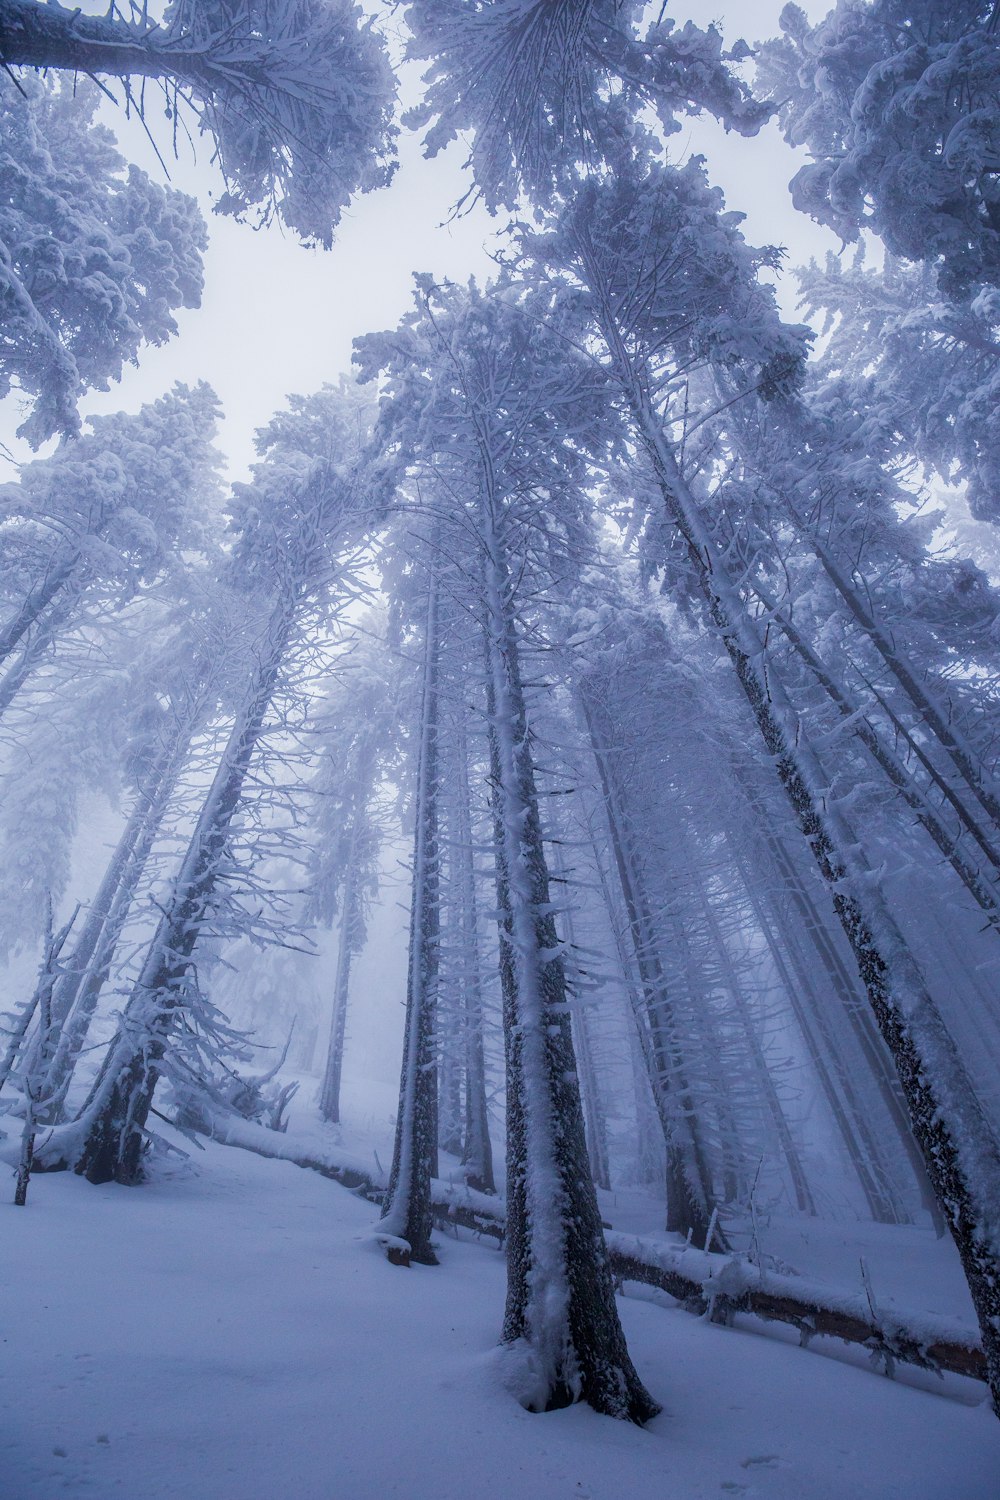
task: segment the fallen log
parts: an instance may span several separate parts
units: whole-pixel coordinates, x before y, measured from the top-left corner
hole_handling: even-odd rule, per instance
[[[881,1357],[887,1374],[892,1372],[896,1361],[940,1373],[946,1371],[986,1381],[985,1359],[974,1330],[940,1316],[872,1308],[864,1296],[840,1293],[835,1288],[764,1269],[745,1259],[635,1239],[611,1232],[607,1237],[613,1271],[619,1282],[633,1281],[664,1291],[688,1310],[728,1325],[739,1312],[796,1328],[803,1347],[820,1334],[860,1346]]]
[[[671,1296],[686,1310],[728,1326],[738,1313],[795,1327],[804,1347],[816,1336],[829,1336],[864,1348],[882,1359],[886,1374],[899,1362],[940,1373],[946,1371],[985,1382],[985,1359],[974,1330],[940,1316],[874,1308],[865,1296],[848,1294],[806,1279],[765,1269],[744,1258],[610,1232],[605,1234],[613,1273],[620,1288],[627,1282],[650,1286]],[[319,1172],[381,1207],[386,1184],[350,1153],[315,1148],[240,1118],[204,1112],[195,1127],[215,1140]],[[457,1226],[502,1243],[504,1236],[504,1201],[457,1184],[435,1180],[431,1188],[435,1219],[441,1228]]]

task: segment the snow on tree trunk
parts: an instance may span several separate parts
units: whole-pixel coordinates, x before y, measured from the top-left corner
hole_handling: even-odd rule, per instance
[[[399,1106],[392,1164],[386,1201],[378,1232],[385,1240],[390,1258],[398,1263],[438,1264],[431,1243],[432,1219],[431,1180],[436,1174],[437,1142],[437,1066],[435,1037],[440,928],[439,779],[438,768],[440,651],[437,582],[431,579],[427,605],[415,811],[414,854],[406,1013]]]
[[[584,1400],[600,1412],[642,1424],[659,1410],[632,1366],[615,1305],[613,1283],[589,1161],[571,1033],[563,964],[552,912],[507,568],[490,495],[483,495],[481,510],[486,628],[487,702],[494,820],[507,1083],[507,1250],[508,1289],[502,1339],[522,1356],[515,1362],[512,1386],[529,1410],[546,1411]]]
[[[1000,930],[1000,900],[992,883],[962,855],[954,835],[950,832],[927,793],[914,778],[904,763],[883,740],[863,713],[862,709],[833,678],[794,624],[760,584],[754,580],[752,587],[771,618],[775,620],[794,649],[845,721],[916,816],[920,823],[994,927]],[[992,864],[997,860],[997,855],[963,804],[939,773],[932,772],[935,782],[955,808],[963,825],[977,842]],[[902,738],[907,739],[904,725],[893,720]]]
[[[259,645],[248,691],[233,725],[221,761],[191,837],[185,857],[104,1066],[101,1081],[81,1120],[87,1134],[72,1162],[75,1171],[95,1184],[113,1180],[130,1185],[140,1179],[145,1127],[175,1011],[185,1006],[189,991],[191,959],[198,939],[211,910],[215,888],[226,862],[229,828],[239,804],[247,771],[263,727],[291,631],[293,612],[288,598],[276,605]]]
[[[587,1005],[577,1000],[573,1006],[571,1020],[572,1039],[577,1065],[589,1158],[595,1184],[606,1191],[611,1188],[606,1124],[599,1092],[588,1023]],[[575,944],[573,913],[568,905],[562,914],[563,946],[572,953]],[[555,861],[556,877],[565,889],[567,879],[565,865],[561,852],[561,845],[557,843]]]
[[[59,979],[54,992],[54,1010],[62,1028],[50,1071],[50,1090],[46,1118],[50,1123],[59,1119],[77,1061],[84,1046],[104,986],[110,974],[117,947],[197,724],[205,709],[199,692],[195,694],[182,721],[145,779],[74,948],[71,961]]]
[[[1000,832],[1000,799],[988,780],[973,751],[918,679],[903,655],[859,597],[857,591],[846,577],[827,547],[810,530],[808,541],[834,587],[911,703],[926,730],[933,735],[950,758],[958,774]]]

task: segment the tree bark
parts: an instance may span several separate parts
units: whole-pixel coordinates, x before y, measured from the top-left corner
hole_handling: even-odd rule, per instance
[[[507,564],[498,523],[499,508],[485,454],[481,506],[487,690],[507,1082],[507,1296],[502,1341],[527,1355],[520,1400],[532,1410],[552,1410],[582,1399],[602,1413],[642,1423],[659,1410],[634,1371],[617,1313],[612,1276],[589,1162],[568,1010],[563,965],[551,905]]]
[[[440,912],[439,791],[439,685],[440,657],[438,584],[432,577],[428,592],[415,809],[414,854],[406,1013],[399,1105],[392,1166],[379,1232],[405,1243],[406,1249],[389,1245],[390,1260],[401,1253],[404,1263],[438,1264],[431,1242],[432,1223],[431,1182],[437,1171],[437,1090],[436,1015],[439,962]]]
[[[86,15],[64,7],[52,0],[4,0],[0,15],[0,59],[7,67],[20,66],[120,77],[141,76],[168,81],[195,90],[205,98],[222,84],[259,82],[260,68],[248,67],[230,59],[228,65],[213,58],[211,51],[148,19],[135,23],[102,15]]]

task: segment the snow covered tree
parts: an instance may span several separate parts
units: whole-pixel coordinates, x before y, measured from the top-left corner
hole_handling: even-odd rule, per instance
[[[474,547],[464,572],[475,580],[474,611],[483,646],[506,1056],[508,1297],[502,1337],[511,1354],[513,1388],[524,1406],[547,1411],[582,1399],[609,1415],[643,1422],[657,1411],[631,1364],[620,1325],[590,1166],[573,1049],[562,955],[554,924],[521,662],[519,604],[526,577],[552,580],[588,534],[581,486],[587,467],[573,439],[594,440],[595,419],[602,408],[591,365],[513,298],[433,285],[429,278],[418,278],[417,308],[396,332],[362,340],[357,356],[366,375],[386,371],[390,398],[381,422],[406,458],[432,468],[443,495],[453,497],[447,537]]]
[[[457,695],[453,689],[444,709],[450,716],[445,742],[451,747],[445,777],[445,866],[449,886],[448,927],[445,935],[455,953],[457,973],[445,971],[453,989],[458,988],[457,1035],[450,1041],[460,1047],[464,1089],[464,1107],[461,1134],[461,1161],[467,1183],[475,1190],[492,1193],[496,1191],[489,1121],[485,1035],[485,973],[479,924],[470,764],[471,752],[466,724],[467,694]],[[444,963],[453,955],[445,948]],[[464,676],[457,685],[465,686]]]
[[[234,642],[246,620],[242,613],[226,608],[231,602],[216,585],[209,600],[189,597],[182,602],[183,616],[173,629],[161,623],[162,635],[131,670],[138,704],[128,712],[123,771],[132,793],[127,819],[52,991],[52,1013],[59,1032],[48,1072],[46,1119],[58,1121],[105,986],[113,970],[125,929],[139,898],[156,842],[192,756],[192,746],[226,695],[225,668],[233,668]]]
[[[973,518],[995,522],[1000,514],[1000,466],[997,459],[1000,400],[1000,290],[977,284],[947,299],[936,286],[933,268],[887,255],[882,269],[865,262],[862,246],[849,264],[830,254],[822,267],[814,262],[797,272],[804,310],[828,336],[816,377],[831,390],[822,404],[828,417],[837,379],[849,383],[844,396],[878,422],[886,439],[892,437],[898,464],[914,460],[947,485],[962,485]],[[960,615],[967,613],[969,603],[951,600]]]
[[[515,204],[519,190],[547,198],[559,180],[562,163],[599,157],[607,122],[605,91],[631,107],[653,106],[666,134],[681,130],[677,115],[708,113],[745,135],[755,134],[770,115],[728,67],[721,34],[714,25],[702,30],[689,21],[680,27],[663,15],[641,32],[643,5],[634,0],[422,0],[406,7],[406,20],[412,34],[410,56],[430,60],[425,101],[408,112],[405,122],[415,128],[432,124],[425,138],[426,153],[433,156],[463,131],[474,131],[470,160],[477,188],[490,208]]]
[[[52,1161],[69,1164],[92,1181],[134,1182],[140,1177],[145,1124],[173,1031],[197,1003],[197,985],[192,966],[198,941],[225,897],[227,880],[240,884],[241,874],[233,859],[234,821],[245,806],[244,788],[296,637],[317,627],[317,615],[339,610],[353,593],[352,564],[357,549],[384,502],[385,477],[366,453],[363,404],[355,390],[345,385],[305,400],[298,398],[258,436],[264,461],[256,466],[253,483],[236,487],[233,506],[239,537],[232,554],[230,583],[247,599],[246,676],[234,698],[225,743],[159,921],[92,1096],[78,1121],[54,1131],[47,1150]]]
[[[134,413],[91,418],[86,435],[62,442],[51,459],[37,460],[23,467],[19,483],[0,486],[0,545],[16,558],[16,580],[0,630],[0,714],[19,695],[41,662],[57,651],[63,639],[96,611],[119,616],[133,595],[157,581],[179,583],[188,567],[185,559],[212,547],[219,528],[218,450],[213,445],[220,408],[214,392],[203,382],[191,389],[182,385]]]
[[[589,183],[566,207],[549,236],[527,236],[526,242],[562,279],[566,294],[602,342],[607,367],[662,498],[664,523],[677,538],[704,600],[707,618],[720,635],[754,719],[852,947],[881,1034],[897,1068],[912,1127],[962,1260],[981,1325],[992,1387],[1000,1393],[1000,1244],[990,1207],[1000,1193],[1000,1149],[967,1070],[847,821],[827,795],[829,779],[777,674],[767,666],[766,645],[730,574],[728,560],[684,471],[684,452],[671,441],[669,400],[696,362],[728,370],[739,390],[775,396],[788,388],[800,365],[801,333],[781,327],[769,295],[756,283],[754,257],[731,221],[720,219],[694,164],[681,173],[656,171],[643,181],[621,173],[603,184]]]
[[[160,22],[144,7],[92,16],[47,0],[4,0],[0,8],[0,60],[6,68],[52,69],[124,79],[128,103],[143,113],[144,93],[130,86],[133,79],[160,81],[171,117],[188,105],[202,130],[208,133],[228,188],[218,210],[242,216],[252,211],[265,223],[275,211],[291,229],[328,247],[342,212],[355,192],[383,186],[392,175],[394,82],[381,37],[353,0],[172,0]]]
[[[322,1118],[334,1124],[340,1121],[340,1098],[352,965],[366,943],[368,910],[379,889],[379,858],[385,834],[385,814],[379,803],[380,785],[394,759],[396,679],[386,646],[375,634],[384,623],[377,615],[366,621],[366,636],[357,643],[323,701],[318,728],[324,751],[311,789],[317,799],[311,834],[309,916],[331,927],[336,923],[337,947],[328,1048],[318,1105]]]
[[[80,429],[77,401],[88,388],[107,389],[126,363],[135,363],[142,344],[161,345],[177,332],[174,309],[200,306],[206,230],[195,200],[171,188],[161,187],[136,167],[127,168],[110,131],[95,120],[101,92],[91,84],[50,83],[30,75],[16,82],[8,73],[0,84],[0,398],[14,392],[29,408],[19,433],[36,447],[53,435],[73,435]],[[51,13],[58,7],[35,5],[31,8]],[[0,39],[4,33],[4,6],[0,8]]]
[[[799,5],[787,4],[781,12],[782,37],[760,47],[756,82],[777,104],[787,140],[807,147],[815,160],[798,171],[790,184],[795,205],[851,242],[865,226],[879,234],[894,254],[936,266],[942,291],[956,294],[974,283],[1000,281],[1000,114],[997,107],[1000,55],[995,4],[987,0],[840,0],[824,19],[812,25]]]

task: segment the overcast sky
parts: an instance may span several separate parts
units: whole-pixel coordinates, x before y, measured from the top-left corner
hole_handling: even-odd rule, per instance
[[[277,224],[259,232],[211,214],[212,198],[222,187],[203,142],[196,162],[186,152],[178,162],[169,158],[169,126],[163,125],[161,146],[175,184],[200,198],[211,235],[202,308],[178,313],[180,335],[162,348],[142,350],[139,366],[106,393],[90,393],[81,404],[84,413],[132,409],[164,392],[175,381],[208,380],[220,396],[227,418],[221,437],[234,477],[241,477],[252,457],[252,433],[294,392],[309,392],[349,368],[352,340],[363,332],[393,326],[409,304],[413,271],[429,271],[440,277],[487,279],[492,269],[486,249],[498,226],[481,208],[449,223],[450,208],[466,188],[461,144],[431,163],[422,158],[418,139],[405,133],[400,140],[401,167],[391,188],[358,199],[345,216],[332,251],[306,250]],[[755,242],[787,245],[790,266],[836,246],[835,238],[792,210],[786,185],[798,161],[773,127],[749,142],[706,122],[695,122],[671,138],[669,148],[673,161],[699,150],[708,156],[711,176],[725,191],[730,207],[747,213],[746,234]],[[742,34],[750,42],[776,33],[782,0],[755,0],[719,5],[707,0],[680,0],[668,8],[678,21],[719,22],[729,44]],[[122,153],[162,180],[162,171],[139,123],[109,109],[106,119],[118,136]],[[13,402],[0,409],[0,438],[23,460],[31,453],[11,437],[19,419]],[[419,76],[412,67],[404,78],[404,103],[415,96]],[[791,283],[782,292],[787,315],[795,316]],[[818,16],[829,7],[815,1],[804,8]],[[153,108],[149,122],[155,135],[158,122]],[[0,477],[13,477],[9,464]]]

